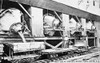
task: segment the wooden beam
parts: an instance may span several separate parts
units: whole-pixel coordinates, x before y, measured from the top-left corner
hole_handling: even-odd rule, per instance
[[[34,58],[38,57],[36,58],[40,57],[40,55],[28,54],[30,55],[25,55],[13,56],[13,58],[9,57],[2,57],[2,59],[6,59],[10,61],[11,60],[16,60],[20,59],[20,60],[24,58]]]
[[[100,20],[100,16],[92,14],[88,12],[74,8],[61,3],[56,2],[51,0],[8,0],[10,1],[22,3],[28,5],[40,8],[43,8],[56,11],[60,12],[71,15],[79,16],[80,17],[89,19],[99,21]]]
[[[56,47],[52,45],[46,42],[45,41],[45,45],[46,45],[52,48],[54,48]]]
[[[54,47],[57,48],[64,43],[63,42],[63,41],[59,43]]]

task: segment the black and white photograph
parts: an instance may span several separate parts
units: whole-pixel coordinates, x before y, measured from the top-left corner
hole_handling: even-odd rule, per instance
[[[100,0],[0,0],[0,63],[100,63]]]

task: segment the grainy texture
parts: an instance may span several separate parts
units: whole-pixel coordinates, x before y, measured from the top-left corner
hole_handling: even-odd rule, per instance
[[[63,4],[59,3],[49,0],[9,0],[12,1],[17,2],[29,5],[36,7],[38,7],[52,10],[61,12],[66,14],[79,16],[84,18],[96,20],[100,20],[99,16],[100,17],[100,16],[95,15],[81,10],[68,6]]]

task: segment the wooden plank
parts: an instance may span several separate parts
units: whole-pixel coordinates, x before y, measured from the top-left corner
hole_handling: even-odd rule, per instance
[[[40,52],[47,53],[59,53],[69,51],[78,49],[76,48],[56,48],[54,49],[49,49],[43,50]]]
[[[80,17],[89,19],[99,21],[100,20],[100,16],[92,14],[88,12],[74,8],[67,5],[63,4],[50,0],[8,0],[10,1],[17,2],[25,4],[36,7],[43,8],[56,11],[60,12],[71,15],[79,16]]]
[[[5,43],[6,46],[5,46],[5,50],[8,50],[6,48],[9,47],[9,49],[13,50],[14,53],[23,52],[28,51],[32,51],[36,50],[45,49],[44,42],[28,42],[26,43],[6,43],[8,44]]]
[[[29,58],[33,58],[40,57],[40,55],[30,54],[28,55],[23,55],[17,56],[13,56],[13,58],[9,57],[5,57],[2,59],[12,60],[16,60],[14,59],[18,60],[17,59]]]
[[[46,45],[52,48],[56,48],[54,46],[46,42],[45,41],[45,45]]]

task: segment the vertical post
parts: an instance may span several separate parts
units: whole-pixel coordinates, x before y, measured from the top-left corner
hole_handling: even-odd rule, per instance
[[[86,19],[82,18],[81,18],[82,28],[85,30],[82,31],[82,35],[85,36],[86,39],[85,42],[87,49],[89,45],[88,44],[88,37],[86,35]]]
[[[88,45],[89,47],[88,42],[88,37],[86,37],[86,46],[88,50]]]
[[[94,36],[94,47],[96,47],[96,43],[95,45],[96,41]]]
[[[63,30],[64,41],[63,45],[64,47],[68,47],[69,46],[68,43],[68,37],[70,36],[69,33],[70,35],[69,26],[69,15],[65,14],[62,14],[62,22],[63,20],[62,24],[63,22],[64,32]]]
[[[97,37],[96,42],[97,47],[100,47],[100,22],[98,21],[94,21],[94,24],[96,28],[96,31],[95,36]]]
[[[65,29],[63,33],[64,36],[68,36],[69,32],[68,33],[69,29],[69,15],[66,14],[62,14],[62,18],[63,22],[62,21],[63,25],[63,26]]]
[[[31,25],[32,23],[32,35],[35,37],[43,37],[44,36],[43,33],[43,9],[34,7],[31,7],[31,15],[35,17],[30,20],[32,20]]]
[[[85,36],[86,36],[86,19],[82,18],[81,17],[82,27],[84,30],[82,31],[82,35]]]

